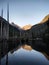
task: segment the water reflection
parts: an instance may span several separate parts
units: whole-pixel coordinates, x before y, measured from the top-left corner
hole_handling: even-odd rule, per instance
[[[7,41],[0,42],[0,65],[27,65],[28,64],[28,65],[49,65],[49,60],[43,54],[32,49],[32,47],[26,45],[27,43],[26,42],[24,44],[20,43],[20,41],[19,41],[17,43],[13,41],[13,42],[7,42]],[[28,44],[31,44],[32,42],[30,42]],[[25,45],[24,45],[25,44]],[[27,49],[27,50],[26,50]]]

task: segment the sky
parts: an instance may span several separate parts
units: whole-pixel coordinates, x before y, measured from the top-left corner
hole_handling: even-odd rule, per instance
[[[1,11],[3,7],[3,14],[4,12],[3,16],[7,21],[7,4],[9,1],[9,21],[10,23],[13,22],[18,25],[22,27],[23,26],[29,24],[34,25],[40,22],[45,16],[49,14],[49,0],[0,0],[0,14],[1,16]]]

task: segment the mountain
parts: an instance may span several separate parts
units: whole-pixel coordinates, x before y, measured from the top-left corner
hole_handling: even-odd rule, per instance
[[[38,24],[46,23],[44,22],[48,21],[49,17],[49,13],[48,15],[44,17],[44,19]]]
[[[32,32],[28,35],[32,35],[32,37],[33,41],[31,41],[35,43],[32,43],[32,48],[38,51],[43,52],[47,54],[49,57],[49,14],[46,16],[45,16],[43,20],[39,23],[33,26],[32,27],[30,31]],[[40,42],[37,41],[38,39],[39,41]]]
[[[22,27],[23,30],[27,30],[31,28],[33,26],[29,24]]]
[[[22,30],[22,28],[18,25],[12,22],[11,25],[12,25],[19,29],[20,30]]]

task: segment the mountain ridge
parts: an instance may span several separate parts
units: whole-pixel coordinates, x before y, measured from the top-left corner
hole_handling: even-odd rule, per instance
[[[47,20],[48,22],[49,16],[49,14],[45,16],[39,24],[45,23]]]
[[[27,30],[31,28],[33,26],[30,24],[28,24],[22,27],[23,30]]]
[[[12,23],[12,25],[16,26],[18,28],[23,30],[27,30],[32,29],[30,28],[34,25],[29,24],[25,25],[22,27],[19,26],[19,25]],[[42,24],[46,22],[46,20],[47,22],[49,18],[49,14],[45,16],[40,23],[36,23],[38,24]],[[36,24],[35,23],[35,25],[36,25]]]

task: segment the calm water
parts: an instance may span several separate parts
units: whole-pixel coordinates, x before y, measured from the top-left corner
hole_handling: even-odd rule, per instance
[[[10,46],[12,44],[8,45],[9,46],[12,47],[12,51],[10,50],[11,48],[9,48],[7,46],[6,42],[5,45],[4,45],[5,47],[3,48],[2,46],[3,49],[2,50],[4,49],[4,53],[2,52],[3,54],[1,55],[1,59],[0,59],[0,65],[49,65],[49,60],[41,53],[34,50],[29,51],[29,50],[25,50],[25,49],[23,49],[21,46],[18,50],[15,46],[13,47],[13,46]],[[7,48],[8,48],[9,51],[8,51],[8,53],[5,53],[5,52],[7,52],[6,50],[7,50]],[[7,56],[9,57],[7,58]],[[6,47],[7,47],[7,48]],[[15,47],[15,48],[14,48]],[[5,49],[4,48],[5,48]],[[3,56],[2,56],[3,55]],[[7,63],[6,63],[7,62]]]

